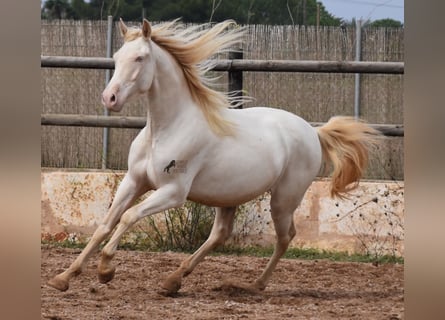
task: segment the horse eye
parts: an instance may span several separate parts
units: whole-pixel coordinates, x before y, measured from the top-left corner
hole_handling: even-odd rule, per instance
[[[143,57],[142,56],[138,56],[135,60],[135,62],[142,62],[143,61]]]

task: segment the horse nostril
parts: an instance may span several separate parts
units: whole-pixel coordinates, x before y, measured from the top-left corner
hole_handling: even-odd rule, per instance
[[[116,97],[115,94],[112,94],[110,98],[110,102],[114,103],[116,101]]]

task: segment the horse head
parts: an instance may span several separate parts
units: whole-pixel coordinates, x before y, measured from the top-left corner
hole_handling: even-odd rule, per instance
[[[126,101],[135,96],[146,92],[150,89],[153,79],[155,62],[152,55],[151,30],[151,24],[144,18],[141,28],[128,28],[120,18],[119,24],[119,28],[124,40],[124,44],[113,56],[115,63],[115,70],[113,76],[102,94],[102,102],[104,106],[110,110],[120,112]]]

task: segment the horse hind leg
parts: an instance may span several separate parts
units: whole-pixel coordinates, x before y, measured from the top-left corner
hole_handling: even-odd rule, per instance
[[[287,195],[288,191],[282,192],[286,194],[283,194],[277,191],[272,192],[271,203],[271,213],[276,233],[276,242],[273,254],[261,275],[253,284],[253,289],[260,290],[264,290],[276,266],[280,259],[286,251],[290,243],[295,236],[296,232],[293,217],[294,212],[300,203],[306,189],[298,195]]]
[[[212,229],[208,239],[203,244],[195,253],[182,262],[179,268],[174,272],[168,276],[162,284],[160,293],[167,296],[173,295],[181,288],[182,278],[186,276],[192,272],[198,263],[202,261],[209,252],[219,245],[223,244],[231,234],[235,217],[236,207],[227,207],[225,208],[216,208],[216,214]]]

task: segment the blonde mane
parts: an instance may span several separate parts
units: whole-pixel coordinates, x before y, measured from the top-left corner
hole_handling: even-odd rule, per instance
[[[242,99],[235,99],[229,94],[216,91],[209,87],[212,79],[206,77],[205,74],[212,66],[208,59],[215,54],[226,51],[235,44],[239,43],[243,34],[242,29],[238,28],[235,22],[230,20],[219,23],[210,28],[208,24],[201,25],[185,28],[177,20],[157,25],[152,27],[151,40],[171,54],[182,68],[189,88],[193,98],[201,109],[211,129],[218,135],[229,135],[233,134],[234,125],[223,117],[220,112],[221,108],[225,108],[242,103]],[[130,41],[142,36],[142,31],[139,29],[129,29],[124,38],[124,41]]]

